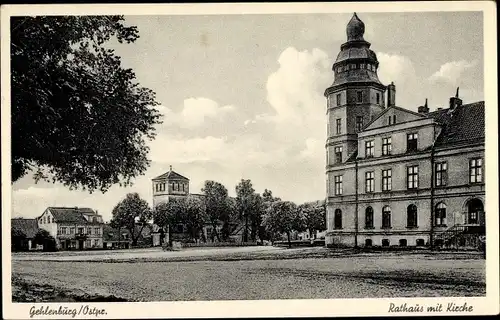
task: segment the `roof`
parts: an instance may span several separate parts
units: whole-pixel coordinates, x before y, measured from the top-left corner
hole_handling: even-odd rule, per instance
[[[174,171],[171,170],[163,174],[152,179],[153,180],[164,180],[162,179],[171,180],[182,180],[189,181],[189,179],[179,174]]]
[[[102,236],[103,238],[103,242],[118,241],[122,241],[126,242],[130,241],[129,231],[127,229],[123,228],[120,230],[113,228],[108,224],[104,224],[103,227],[103,232]],[[124,234],[128,235],[127,236],[126,240],[122,235]]]
[[[391,110],[397,110],[411,114],[422,118],[426,118],[426,116],[422,114],[400,107],[396,106],[390,106],[386,108],[380,113],[365,125],[363,126],[362,131],[366,130],[369,127],[375,122]]]
[[[16,229],[23,232],[26,236],[28,238],[34,238],[39,229],[37,219],[12,218],[14,219],[11,219],[11,227],[12,229]]]
[[[103,224],[103,242],[110,241],[128,241],[131,239],[130,232],[127,228],[123,227],[119,229],[111,227],[110,223]],[[140,234],[139,239],[142,239],[150,237],[152,232],[153,227],[148,224],[142,229],[141,236]],[[136,232],[140,230],[142,226],[136,225],[135,228]],[[128,238],[126,239],[121,235],[126,234]]]
[[[435,111],[428,114],[428,116],[435,119],[435,121],[442,125],[442,130],[436,142],[436,146],[442,146],[457,143],[469,142],[484,139],[485,137],[485,118],[484,101],[483,101],[457,106],[452,113],[449,108]]]
[[[85,219],[83,215],[85,214],[90,215],[96,215],[96,213],[93,209],[89,208],[69,207],[48,207],[53,216],[56,222],[76,223],[85,224],[93,224]]]

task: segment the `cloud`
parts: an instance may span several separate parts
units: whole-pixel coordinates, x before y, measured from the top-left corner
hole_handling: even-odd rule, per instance
[[[206,122],[204,121],[216,119],[220,120],[229,114],[235,111],[235,107],[230,105],[221,106],[216,102],[208,98],[200,97],[196,98],[189,98],[184,100],[182,108],[180,112],[176,113],[166,106],[159,106],[158,109],[163,115],[164,125],[176,125],[179,127],[189,129],[199,127]]]
[[[323,95],[323,91],[333,79],[333,75],[330,69],[331,62],[327,54],[322,50],[315,48],[310,51],[299,51],[295,48],[289,47],[282,52],[278,60],[279,66],[278,70],[273,73],[268,77],[267,86],[267,99],[276,114],[275,120],[278,122],[288,122],[293,121],[298,123],[302,123],[307,119],[307,115],[322,113],[324,110],[325,103]]]
[[[405,87],[408,87],[414,83],[417,79],[416,72],[414,66],[412,62],[408,57],[400,55],[378,52],[377,56],[379,63],[378,75],[381,82],[387,85],[392,82],[398,85],[401,85]],[[411,88],[407,88],[408,91]]]
[[[446,82],[455,85],[459,82],[462,75],[466,70],[474,67],[478,64],[477,60],[468,61],[466,60],[456,61],[448,62],[442,65],[439,70],[430,76],[428,80],[431,82]]]

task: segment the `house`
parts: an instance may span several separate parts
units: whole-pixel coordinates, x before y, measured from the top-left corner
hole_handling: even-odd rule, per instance
[[[68,207],[48,207],[37,220],[39,227],[49,232],[56,240],[57,247],[62,250],[71,249],[75,249],[79,250],[103,247],[103,224],[102,216],[90,208]]]
[[[485,234],[485,214],[484,210],[485,192],[484,158],[485,144],[485,106],[483,101],[464,104],[459,96],[459,90],[450,98],[448,107],[430,111],[427,101],[415,112],[396,105],[396,86],[392,83],[385,87],[379,80],[377,74],[379,64],[376,54],[370,48],[371,44],[364,40],[364,24],[355,13],[346,28],[347,42],[342,45],[333,68],[335,79],[332,85],[326,89],[328,126],[326,147],[327,211],[327,230],[325,241],[327,246],[444,246],[457,245],[474,248],[478,243],[480,236]]]
[[[103,224],[103,249],[127,249],[131,247],[132,241],[130,236],[130,232],[126,229],[122,228],[120,229],[111,227],[110,223]]]
[[[116,248],[127,249],[133,247],[133,240],[129,230],[126,228],[114,228],[108,223],[103,224],[103,248],[108,249],[118,249]],[[140,225],[135,226],[135,231],[137,235],[140,231],[140,234],[138,237],[136,247],[149,247],[153,246],[152,226],[148,224],[143,227]]]
[[[21,251],[38,249],[34,242],[35,237],[39,229],[37,219],[13,218],[11,220],[12,246],[13,250],[17,251]]]

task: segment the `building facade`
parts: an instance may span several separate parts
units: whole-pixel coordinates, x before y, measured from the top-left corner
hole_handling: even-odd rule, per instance
[[[415,112],[396,106],[396,86],[392,83],[386,86],[379,81],[377,71],[379,65],[376,55],[370,48],[371,44],[364,40],[364,24],[355,13],[346,28],[347,38],[333,66],[335,81],[326,91],[328,124],[326,147],[327,217],[327,231],[325,239],[326,246],[442,246],[457,245],[475,247],[478,243],[478,236],[485,233],[484,135],[484,102],[463,104],[458,90],[447,108],[443,108],[430,112],[427,101]]]
[[[79,250],[97,248],[103,248],[103,221],[102,216],[92,209],[88,208],[68,207],[48,207],[41,216],[37,218],[39,228],[46,230],[56,239],[57,249],[66,250],[74,249]]]

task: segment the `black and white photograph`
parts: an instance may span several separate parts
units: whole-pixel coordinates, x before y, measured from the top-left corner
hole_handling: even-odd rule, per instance
[[[498,150],[495,3],[438,1],[417,5],[406,2],[285,4],[88,5],[2,6],[2,217],[3,303],[9,305],[8,319],[49,318],[129,318],[154,317],[251,316],[425,315],[440,314],[473,315],[498,313]],[[366,300],[366,311],[355,310]]]

